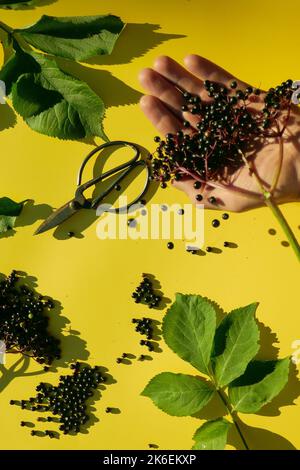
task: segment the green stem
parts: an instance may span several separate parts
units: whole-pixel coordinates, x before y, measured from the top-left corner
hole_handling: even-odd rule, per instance
[[[283,230],[291,246],[294,251],[299,262],[300,262],[300,246],[295,236],[283,214],[277,205],[269,194],[270,193],[266,193],[265,195],[264,193],[264,199],[266,204],[270,209],[275,217]]]
[[[246,165],[249,169],[253,177],[254,177],[263,196],[265,204],[270,208],[273,214],[279,223],[285,234],[289,242],[297,257],[298,261],[300,261],[300,247],[298,242],[292,230],[284,216],[278,206],[275,202],[272,196],[273,192],[276,188],[277,183],[280,175],[282,165],[283,151],[283,143],[281,138],[280,141],[280,158],[278,170],[275,175],[271,190],[266,189],[262,183],[260,179],[252,162],[249,162],[243,153],[239,151]]]
[[[0,29],[2,30],[9,35],[13,35],[14,33],[13,34],[13,29],[8,26],[2,22],[0,20]]]
[[[245,448],[245,450],[250,450],[245,438],[242,433],[241,429],[238,422],[236,418],[236,414],[233,411],[230,404],[227,400],[227,396],[219,389],[217,389],[217,392],[232,419],[234,425]]]

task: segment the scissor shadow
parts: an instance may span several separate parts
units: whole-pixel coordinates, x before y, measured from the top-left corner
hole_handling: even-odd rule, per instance
[[[54,237],[59,240],[63,240],[70,239],[69,233],[72,232],[76,238],[83,238],[85,230],[87,230],[98,218],[94,209],[82,209],[76,214],[58,226],[54,232]],[[136,177],[143,171],[146,171],[141,167],[136,167],[122,182],[120,191],[113,190],[103,201],[106,204],[114,205],[119,198],[126,193],[126,191]],[[97,156],[93,171],[93,175],[94,177],[103,172],[104,165],[115,150],[115,148],[108,148],[102,150],[100,154]],[[112,181],[116,179],[116,175],[114,175],[101,182],[96,185],[92,195],[93,199],[106,189]],[[159,187],[158,183],[151,181],[149,185],[146,193],[143,199],[148,203],[153,197]],[[149,153],[144,147],[139,146],[141,153],[141,158],[146,159]]]

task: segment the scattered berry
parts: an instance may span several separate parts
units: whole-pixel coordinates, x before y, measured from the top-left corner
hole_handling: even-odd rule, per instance
[[[219,227],[220,225],[220,221],[218,219],[214,219],[212,222],[212,226],[215,228]]]
[[[148,305],[149,308],[153,308],[158,306],[161,300],[161,297],[154,292],[152,284],[149,278],[145,275],[143,275],[143,279],[139,285],[132,294],[132,298],[134,298],[135,302],[136,303],[140,303]]]
[[[65,434],[80,432],[81,428],[89,419],[87,412],[87,408],[86,401],[93,396],[99,384],[105,382],[105,377],[100,372],[98,367],[91,367],[84,364],[76,363],[75,368],[73,367],[73,375],[60,376],[58,385],[56,386],[41,382],[36,388],[38,393],[34,399],[37,406],[29,408],[33,411],[44,412],[51,412],[59,417],[57,420],[53,417],[49,416],[46,418],[39,417],[37,421],[60,422],[61,424],[59,429]],[[50,437],[55,437],[55,432],[49,430],[44,433]],[[33,400],[22,400],[21,405],[25,406]],[[27,426],[26,422],[22,421],[20,426]],[[37,435],[37,431],[31,431],[31,435]]]

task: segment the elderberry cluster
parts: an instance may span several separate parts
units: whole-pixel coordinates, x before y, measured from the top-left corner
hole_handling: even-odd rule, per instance
[[[81,426],[87,423],[89,419],[87,412],[87,400],[93,396],[98,385],[106,381],[106,377],[102,375],[98,366],[92,368],[77,362],[70,367],[74,370],[73,375],[60,376],[59,386],[54,386],[47,383],[41,383],[36,387],[37,395],[27,400],[17,401],[11,400],[10,404],[15,405],[20,405],[22,409],[40,412],[50,412],[54,415],[58,415],[58,419],[53,416],[48,416],[46,420],[60,423],[59,430],[66,434],[78,434],[81,430]],[[38,422],[44,420],[43,418],[38,418]],[[38,435],[36,431],[34,435]]]
[[[49,333],[48,328],[49,320],[48,313],[49,309],[53,309],[55,305],[53,301],[38,294],[25,284],[21,284],[21,280],[16,271],[12,271],[12,273],[0,282],[0,339],[5,343],[7,352],[14,351],[33,357],[39,364],[51,364],[53,360],[61,357],[60,341]]]
[[[153,319],[144,317],[141,319],[132,318],[132,323],[136,324],[135,331],[139,332],[142,335],[146,335],[147,339],[150,340],[153,338],[153,333],[154,329],[153,328],[152,320]]]
[[[136,303],[142,303],[148,305],[149,308],[154,308],[158,306],[161,300],[160,296],[155,294],[152,284],[149,278],[144,275],[143,274],[143,279],[139,286],[134,290],[136,291],[132,293],[132,298],[134,298]]]
[[[203,84],[209,99],[203,100],[198,96],[185,92],[183,96],[185,103],[182,107],[182,112],[189,112],[197,118],[196,129],[189,134],[180,130],[176,134],[168,133],[163,141],[158,135],[153,139],[159,144],[151,159],[152,173],[155,180],[159,181],[162,188],[166,187],[168,181],[172,179],[179,180],[183,175],[187,174],[202,182],[213,180],[227,181],[230,175],[244,164],[241,152],[245,153],[251,149],[255,142],[270,137],[281,136],[285,127],[280,128],[279,121],[283,111],[289,113],[293,91],[293,80],[287,80],[275,88],[271,88],[261,98],[263,104],[260,110],[251,108],[251,103],[257,100],[257,96],[261,94],[260,90],[248,86],[245,90],[237,89],[237,81],[232,81],[229,88],[206,79]],[[189,121],[184,121],[183,126],[186,130],[191,126]]]

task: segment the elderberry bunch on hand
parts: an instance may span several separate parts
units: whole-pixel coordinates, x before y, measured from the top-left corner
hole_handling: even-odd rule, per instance
[[[155,139],[159,144],[157,152],[153,159],[154,173],[163,170],[165,173],[161,180],[163,188],[169,179],[174,186],[186,192],[193,202],[200,201],[208,208],[229,210],[239,212],[264,205],[264,198],[262,192],[270,191],[272,198],[278,203],[300,201],[300,112],[298,107],[291,103],[292,87],[292,79],[287,80],[280,85],[265,92],[239,80],[223,69],[206,59],[195,55],[190,55],[185,58],[186,69],[169,57],[159,57],[155,62],[153,68],[145,68],[140,74],[140,81],[148,94],[142,97],[141,106],[144,113],[164,137]]]

